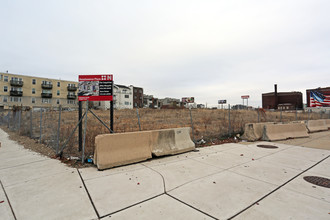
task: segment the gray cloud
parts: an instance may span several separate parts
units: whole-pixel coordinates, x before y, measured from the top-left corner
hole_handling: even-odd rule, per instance
[[[31,75],[77,80],[79,74],[113,73],[115,82],[122,84],[142,86],[147,93],[160,97],[170,96],[180,98],[184,96],[195,96],[197,102],[216,105],[218,99],[226,99],[232,104],[241,103],[240,95],[248,94],[252,97],[249,102],[255,106],[261,105],[261,93],[273,91],[273,83],[278,83],[280,91],[300,91],[304,93],[309,88],[329,86],[330,78],[330,39],[330,3],[325,0],[262,1],[258,0],[244,1],[187,0],[177,1],[124,1],[89,0],[27,1],[1,1],[0,25],[4,33],[0,36],[0,70]]]

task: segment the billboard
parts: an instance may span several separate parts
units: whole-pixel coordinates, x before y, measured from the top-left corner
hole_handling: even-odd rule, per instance
[[[112,101],[113,99],[113,90],[112,92],[113,84],[113,75],[79,75],[79,83],[78,100],[81,101]]]
[[[183,99],[182,97],[182,102],[185,103],[194,103],[194,97],[184,97]]]
[[[247,99],[251,97],[248,95],[244,95],[240,97],[243,99]]]
[[[309,107],[330,107],[330,91],[310,90],[309,93]]]
[[[226,104],[226,100],[218,100],[218,104]]]

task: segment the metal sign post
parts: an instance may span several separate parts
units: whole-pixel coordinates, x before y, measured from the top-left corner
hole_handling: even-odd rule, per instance
[[[218,104],[221,104],[221,109],[223,109],[223,104],[226,104],[227,102],[227,100],[218,100]]]
[[[80,120],[79,129],[79,151],[81,151],[83,146],[82,145],[82,124],[81,120],[82,116],[82,101],[110,101],[110,128],[113,133],[113,75],[79,75],[79,89],[78,93],[79,109],[79,122]]]
[[[248,95],[245,95],[241,96],[241,97],[243,101],[243,107],[244,105],[244,101],[246,98],[247,102],[247,109],[248,107],[248,99],[251,97]]]

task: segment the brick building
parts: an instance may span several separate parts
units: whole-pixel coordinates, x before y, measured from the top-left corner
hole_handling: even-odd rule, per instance
[[[132,88],[133,92],[133,107],[136,108],[143,108],[143,88],[139,87],[129,86]]]
[[[302,93],[300,92],[277,92],[277,86],[275,83],[274,87],[275,91],[273,92],[267,93],[263,93],[262,96],[262,105],[264,109],[279,109],[288,110],[303,109],[303,100]]]

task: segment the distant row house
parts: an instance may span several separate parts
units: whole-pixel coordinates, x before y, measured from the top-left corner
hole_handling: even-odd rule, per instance
[[[71,109],[78,109],[78,95],[79,85],[82,90],[90,90],[92,96],[98,90],[98,86],[87,82],[79,84],[78,82],[30,76],[0,72],[0,109],[11,109],[18,105],[27,108],[49,108],[58,109],[60,105],[64,108]],[[156,98],[152,95],[148,95],[144,94],[143,88],[131,85],[129,86],[114,84],[113,89],[113,103],[115,109],[151,108],[155,109],[164,108],[183,108],[183,105],[180,99],[172,98],[168,98],[160,99]],[[94,108],[106,110],[106,109],[110,109],[110,101],[93,101],[92,104]]]
[[[114,108],[117,109],[128,109],[139,108],[143,108],[143,88],[132,86],[128,86],[116,84],[114,84],[113,96]],[[110,102],[104,101],[100,102],[94,102],[93,101],[94,107],[105,110],[110,108]]]

